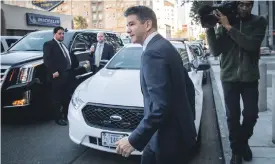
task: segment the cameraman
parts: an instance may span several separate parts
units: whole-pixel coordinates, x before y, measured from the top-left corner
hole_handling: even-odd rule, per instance
[[[230,24],[228,18],[219,11],[215,12],[221,26],[218,27],[216,35],[214,29],[209,27],[206,31],[211,53],[215,56],[221,55],[220,65],[221,69],[221,79],[223,88],[226,107],[227,121],[229,132],[229,138],[231,145],[232,153],[231,164],[238,164],[242,163],[242,158],[247,161],[252,160],[252,152],[248,144],[248,140],[252,136],[254,127],[258,117],[258,89],[259,69],[258,64],[260,56],[260,48],[265,34],[267,23],[265,18],[250,14],[253,6],[253,1],[237,1],[238,14],[240,19],[239,23],[234,24]],[[244,119],[241,125],[240,123],[240,116],[241,112],[240,105],[240,95],[242,96],[244,107],[242,114]]]

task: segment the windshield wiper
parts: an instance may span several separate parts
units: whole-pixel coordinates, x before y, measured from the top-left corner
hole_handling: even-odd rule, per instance
[[[107,69],[125,69],[127,68],[121,67],[107,67]]]
[[[21,50],[24,51],[41,51],[43,50],[32,49],[29,49],[25,50]]]

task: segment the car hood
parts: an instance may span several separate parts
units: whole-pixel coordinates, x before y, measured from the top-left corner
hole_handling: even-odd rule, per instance
[[[43,54],[43,52],[41,51],[7,51],[9,52],[2,53],[1,56],[1,64],[4,65],[11,65],[20,63],[31,60],[39,58],[42,58]]]
[[[103,68],[99,72],[82,83],[77,87],[78,92],[78,96],[85,102],[114,105],[125,106],[143,107],[143,98],[140,86],[139,70],[111,70]]]

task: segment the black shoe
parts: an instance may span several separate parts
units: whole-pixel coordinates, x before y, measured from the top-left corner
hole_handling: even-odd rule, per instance
[[[57,120],[55,121],[58,125],[65,126],[68,124],[66,120],[62,119]]]
[[[232,158],[231,159],[230,164],[242,164],[242,156],[240,155],[232,154]]]
[[[252,152],[248,144],[245,144],[244,146],[242,155],[244,160],[247,161],[251,161],[253,156]]]

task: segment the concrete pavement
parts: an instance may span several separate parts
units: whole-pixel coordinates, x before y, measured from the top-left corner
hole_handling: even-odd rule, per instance
[[[249,141],[249,143],[253,152],[253,160],[250,162],[243,162],[246,164],[275,164],[275,144],[272,143],[272,111],[271,107],[272,95],[270,85],[268,85],[267,94],[267,103],[268,101],[267,107],[268,107],[267,111],[259,113],[259,118],[255,127],[254,134]],[[210,73],[213,90],[213,94],[214,96],[217,113],[218,121],[219,125],[223,151],[226,164],[228,164],[230,159],[231,153],[228,137],[228,133],[226,119],[224,100],[222,87],[220,79],[220,70],[219,61],[214,59],[213,57],[208,57],[211,64],[211,69]],[[267,74],[273,74],[275,71],[269,70]],[[270,60],[267,57],[266,60]],[[242,102],[241,105],[242,107]]]

